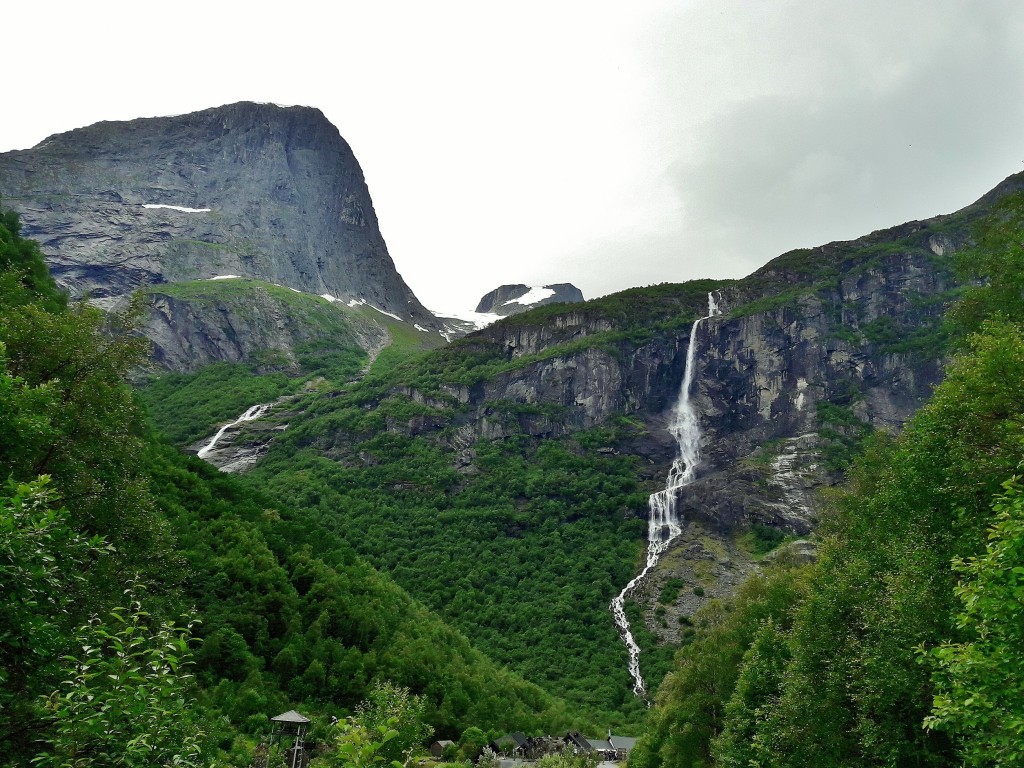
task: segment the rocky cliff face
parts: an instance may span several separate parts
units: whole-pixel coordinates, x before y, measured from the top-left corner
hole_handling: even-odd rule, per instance
[[[318,109],[239,103],[179,116],[102,123],[51,137],[32,149],[0,154],[0,195],[23,216],[24,234],[40,241],[53,276],[74,295],[101,299],[125,295],[148,285],[229,275],[256,278],[313,294],[329,294],[344,300],[361,300],[430,329],[437,323],[399,276],[385,246],[361,169],[347,143]]]
[[[701,475],[711,476],[767,449],[783,452],[786,440],[803,449],[817,445],[813,438],[828,418],[844,420],[831,431],[865,427],[896,431],[924,401],[943,374],[943,358],[926,345],[940,335],[938,325],[954,284],[950,271],[934,253],[908,247],[850,268],[848,274],[825,287],[778,298],[763,310],[747,302],[749,286],[725,286],[715,292],[726,313],[705,322],[698,331],[694,399],[702,418],[705,437]],[[551,437],[599,425],[616,414],[642,417],[653,437],[638,448],[662,465],[671,460],[672,441],[663,435],[665,416],[677,399],[686,353],[689,325],[639,344],[628,341],[601,341],[614,334],[615,321],[569,310],[536,326],[498,324],[473,337],[510,361],[523,360],[523,366],[492,376],[472,388],[452,388],[449,393],[468,406],[464,417],[482,438],[501,437],[504,430]],[[727,529],[756,519],[807,531],[808,504],[796,504],[784,515],[772,503],[755,513],[750,509],[757,492],[737,498],[704,479],[693,486],[694,514]],[[507,402],[547,406],[547,410],[508,422],[499,406]]]

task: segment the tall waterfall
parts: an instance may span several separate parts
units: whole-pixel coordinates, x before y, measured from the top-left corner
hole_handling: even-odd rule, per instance
[[[693,482],[699,458],[700,437],[699,420],[690,400],[690,391],[693,381],[697,331],[701,322],[721,313],[713,294],[708,293],[708,315],[695,321],[690,332],[683,379],[668,429],[677,442],[678,451],[668,474],[665,488],[649,496],[648,546],[645,566],[612,601],[610,606],[629,653],[629,671],[634,681],[633,691],[636,696],[645,696],[646,688],[639,666],[640,648],[633,637],[624,609],[625,598],[647,575],[654,567],[671,542],[683,531],[677,510],[678,490]]]

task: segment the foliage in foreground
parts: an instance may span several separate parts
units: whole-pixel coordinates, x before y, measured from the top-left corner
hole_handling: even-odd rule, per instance
[[[971,766],[1010,766],[1024,763],[1024,489],[1018,476],[1004,483],[1004,493],[997,497],[985,552],[973,558],[954,558],[953,567],[961,577],[954,591],[959,605],[954,619],[962,638],[959,642],[948,641],[931,650],[936,691],[931,715],[925,718],[925,727],[949,732],[958,738],[962,755]]]
[[[765,626],[788,628],[791,624],[792,607],[805,589],[807,569],[787,562],[783,559],[764,574],[751,577],[731,600],[710,602],[693,618],[697,630],[696,639],[678,652],[674,669],[660,686],[643,735],[630,756],[630,768],[655,768],[662,765],[688,768],[706,765],[710,757],[710,741],[723,728],[723,711],[734,689],[745,652]]]
[[[77,768],[175,766],[190,768],[204,764],[202,734],[197,725],[193,699],[188,687],[189,642],[191,625],[177,626],[172,622],[155,620],[130,591],[128,606],[113,608],[107,617],[95,616],[77,632],[75,643],[77,655],[65,657],[64,682],[46,698],[46,711],[51,725],[48,748],[32,760],[42,768]]]
[[[43,741],[59,741],[60,722],[53,722],[40,701],[67,679],[60,661],[63,656],[79,662],[89,653],[75,644],[75,630],[93,614],[107,615],[121,595],[121,586],[148,563],[161,562],[164,574],[149,572],[155,606],[167,603],[163,580],[173,581],[178,560],[173,555],[165,523],[155,514],[138,457],[144,444],[138,433],[140,422],[121,374],[138,359],[142,347],[107,323],[98,311],[80,305],[69,309],[45,271],[39,250],[19,237],[17,217],[3,212],[0,220],[0,405],[0,474],[5,487],[0,504],[0,580],[5,588],[0,620],[0,751],[6,759],[26,761]],[[64,690],[67,703],[77,699],[82,689],[74,683]],[[128,729],[121,745],[142,735]],[[113,631],[105,621],[96,626],[96,632]]]

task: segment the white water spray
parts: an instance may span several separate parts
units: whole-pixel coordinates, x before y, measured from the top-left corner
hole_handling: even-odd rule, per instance
[[[275,403],[253,405],[234,421],[221,427],[209,443],[198,451],[197,457],[203,459],[212,451],[225,432],[241,423],[254,420],[263,416]]]
[[[634,681],[633,691],[636,696],[645,696],[646,688],[639,666],[640,649],[633,636],[624,609],[625,598],[642,581],[658,562],[672,541],[683,531],[677,510],[678,490],[693,482],[699,458],[700,431],[698,417],[690,401],[690,391],[693,381],[697,329],[702,322],[721,313],[713,294],[708,293],[708,315],[695,321],[691,329],[686,357],[683,381],[668,429],[677,442],[678,452],[668,474],[665,489],[649,496],[648,545],[645,568],[628,583],[610,605],[615,621],[621,632],[629,654],[629,671]]]

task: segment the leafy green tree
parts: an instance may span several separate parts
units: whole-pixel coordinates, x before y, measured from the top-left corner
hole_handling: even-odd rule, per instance
[[[201,734],[195,722],[188,688],[189,640],[192,623],[182,627],[166,621],[155,621],[142,607],[132,592],[128,592],[129,605],[112,610],[106,622],[97,617],[81,628],[77,637],[78,655],[66,657],[65,678],[59,689],[46,697],[45,705],[52,722],[48,748],[37,755],[33,762],[42,768],[82,768],[114,766],[129,768],[180,766],[186,768],[202,765]]]
[[[931,714],[925,720],[925,727],[944,730],[957,736],[959,750],[967,765],[979,768],[1018,768],[1024,764],[1024,487],[1017,476],[1004,484],[1004,492],[994,503],[995,519],[988,535],[986,551],[975,558],[954,558],[954,569],[962,576],[955,590],[960,605],[954,623],[968,638],[960,642],[945,642],[930,652],[937,668],[933,677],[937,689]]]
[[[42,443],[57,437],[48,414],[55,403],[58,393],[55,389],[42,385],[30,385],[21,377],[12,374],[9,370],[5,344],[0,340],[0,445],[4,446],[3,453],[10,463],[21,462],[33,443]],[[24,480],[31,479],[25,475]]]
[[[461,759],[471,761],[476,760],[488,743],[487,735],[479,728],[474,725],[464,730],[459,740],[459,752]]]
[[[334,724],[334,749],[322,758],[318,758],[311,764],[328,768],[372,768],[379,765],[388,765],[392,768],[402,768],[402,763],[396,760],[390,761],[385,757],[384,753],[390,743],[399,736],[395,728],[397,721],[393,721],[373,727],[368,727],[357,722],[355,718],[349,718]]]
[[[39,712],[35,698],[37,691],[57,681],[59,672],[55,660],[65,651],[70,633],[68,611],[93,561],[111,550],[101,537],[84,537],[70,526],[68,510],[56,505],[56,495],[49,478],[45,476],[26,484],[10,483],[0,497],[0,582],[3,586],[3,598],[0,602],[0,748],[9,756],[24,748],[21,737],[38,727]]]
[[[788,634],[770,617],[761,624],[753,641],[744,655],[736,685],[724,711],[724,727],[722,733],[712,741],[712,754],[716,764],[722,768],[748,768],[752,765],[759,765],[765,757],[765,750],[759,741],[765,734],[757,734],[757,726],[777,703],[785,668],[790,656]]]
[[[568,748],[557,754],[547,755],[540,758],[535,764],[535,768],[596,768],[597,762],[596,757],[588,753],[577,753]]]
[[[961,331],[973,332],[978,330],[984,321],[998,317],[1016,322],[1024,321],[1024,192],[1007,196],[995,205],[991,214],[976,227],[974,246],[957,255],[957,265],[962,277],[971,282],[965,290],[961,299],[950,311],[951,324]]]
[[[449,743],[444,748],[442,752],[442,760],[449,763],[457,761],[459,759],[458,754],[458,748],[457,744]]]
[[[66,306],[66,296],[56,285],[49,273],[38,245],[35,241],[20,237],[21,224],[16,212],[3,209],[0,204],[0,296],[6,304],[40,303],[50,310],[58,310]]]
[[[433,733],[433,728],[425,722],[426,702],[423,697],[414,695],[406,688],[385,681],[376,683],[370,691],[366,700],[359,705],[355,716],[360,725],[371,731],[385,725],[397,733],[381,748],[381,755],[387,760],[405,761],[416,747],[422,746]]]
[[[731,600],[709,602],[695,617],[697,631],[693,641],[678,651],[675,670],[667,676],[657,693],[656,704],[649,715],[644,732],[630,756],[630,768],[693,768],[710,764],[712,740],[724,729],[726,704],[733,697],[744,656],[767,620],[782,629],[790,626],[792,612],[806,588],[808,569],[782,560],[763,575],[751,577]]]
[[[500,764],[499,758],[489,746],[485,746],[476,761],[476,768],[499,768]]]
[[[171,567],[175,562],[163,523],[153,515],[142,464],[144,440],[141,417],[123,377],[142,360],[148,345],[130,332],[133,313],[107,316],[82,301],[68,308],[50,279],[36,244],[18,236],[14,214],[0,211],[0,478],[10,477],[19,482],[29,482],[41,475],[50,475],[61,492],[75,529],[104,536],[120,553],[104,564],[121,571],[107,581],[123,584],[130,571],[145,571],[144,563],[160,560]],[[119,569],[133,560],[135,567]]]

